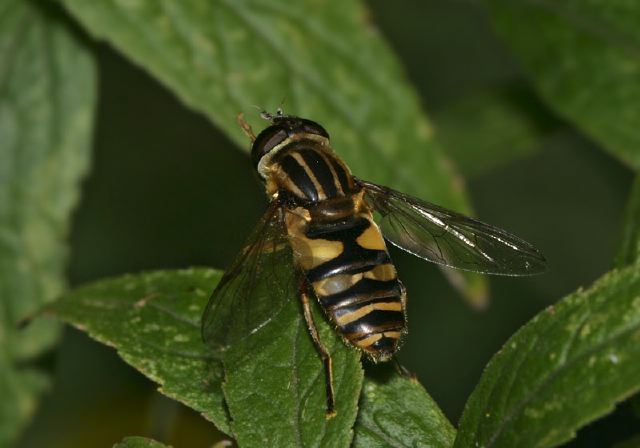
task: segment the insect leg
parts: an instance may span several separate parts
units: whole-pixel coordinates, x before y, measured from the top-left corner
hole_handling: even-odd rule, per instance
[[[396,370],[399,375],[404,377],[414,382],[417,382],[417,378],[415,374],[407,369],[403,366],[401,365],[396,356],[393,356],[393,360]]]
[[[332,359],[329,353],[320,340],[316,327],[314,323],[310,305],[310,300],[307,291],[307,284],[304,280],[301,286],[300,296],[302,304],[304,316],[311,336],[324,364],[325,374],[326,388],[327,404],[326,417],[331,418],[336,415],[334,391],[333,386],[333,378]]]

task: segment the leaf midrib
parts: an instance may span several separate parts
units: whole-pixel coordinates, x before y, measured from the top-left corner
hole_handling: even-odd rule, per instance
[[[395,439],[387,436],[384,432],[380,431],[373,427],[359,421],[356,425],[368,431],[370,435],[375,437],[382,441],[390,446],[397,447],[401,446],[405,447],[408,446]]]

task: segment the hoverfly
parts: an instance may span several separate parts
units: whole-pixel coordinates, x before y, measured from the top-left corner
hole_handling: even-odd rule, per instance
[[[397,351],[401,337],[406,333],[406,292],[387,251],[385,240],[418,257],[444,266],[484,273],[518,276],[542,272],[546,266],[545,258],[530,244],[503,230],[382,186],[354,177],[347,166],[331,149],[328,132],[317,123],[307,119],[285,115],[279,108],[276,114],[261,113],[271,124],[256,137],[248,124],[238,115],[240,126],[252,141],[251,156],[254,167],[264,184],[270,205],[239,255],[222,278],[207,304],[202,321],[202,337],[214,350],[223,351],[240,338],[257,331],[269,322],[289,297],[298,295],[310,334],[324,365],[327,396],[327,416],[335,415],[331,357],[319,338],[311,313],[310,302],[314,296],[345,343],[360,350],[374,362],[390,360]],[[374,212],[378,212],[380,219],[374,222]]]

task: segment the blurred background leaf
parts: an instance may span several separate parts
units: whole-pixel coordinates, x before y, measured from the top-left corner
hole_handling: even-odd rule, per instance
[[[47,377],[31,363],[55,343],[59,327],[52,322],[36,322],[22,330],[17,329],[19,322],[32,314],[45,302],[60,294],[65,286],[65,271],[68,251],[66,240],[71,212],[78,199],[79,182],[88,169],[95,97],[95,71],[91,55],[50,10],[26,1],[8,0],[0,5],[0,131],[0,397],[0,445],[5,446],[16,437],[34,411],[39,395],[47,385]]]
[[[529,156],[543,147],[545,139],[551,139],[564,125],[551,116],[545,114],[541,106],[525,85],[513,83],[476,91],[461,98],[455,98],[433,114],[437,134],[450,155],[465,176],[471,177],[521,158]]]
[[[410,77],[420,90],[426,108],[434,123],[435,137],[441,141],[447,152],[466,177],[476,177],[506,163],[531,156],[536,149],[541,150],[548,139],[568,126],[556,118],[539,99],[508,52],[492,31],[481,2],[430,0],[423,2],[405,2],[401,13],[393,3],[372,0],[375,21],[383,28],[393,47],[408,68]]]
[[[636,169],[640,167],[640,135],[637,130],[640,119],[640,5],[636,2],[612,2],[600,0],[586,2],[575,0],[560,2],[549,0],[485,0],[486,4],[498,31],[514,54],[544,100],[559,114],[576,125],[619,159]]]

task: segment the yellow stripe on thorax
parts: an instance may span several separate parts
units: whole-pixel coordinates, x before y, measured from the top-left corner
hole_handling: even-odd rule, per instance
[[[339,178],[331,161],[325,152],[321,151],[316,151],[325,162],[329,168],[336,188],[339,194],[344,195],[344,190]]]
[[[313,184],[318,194],[318,199],[323,200],[327,198],[327,196],[322,186],[316,177],[314,172],[308,165],[300,153],[294,151],[290,154],[296,161],[304,170],[309,177]]]

